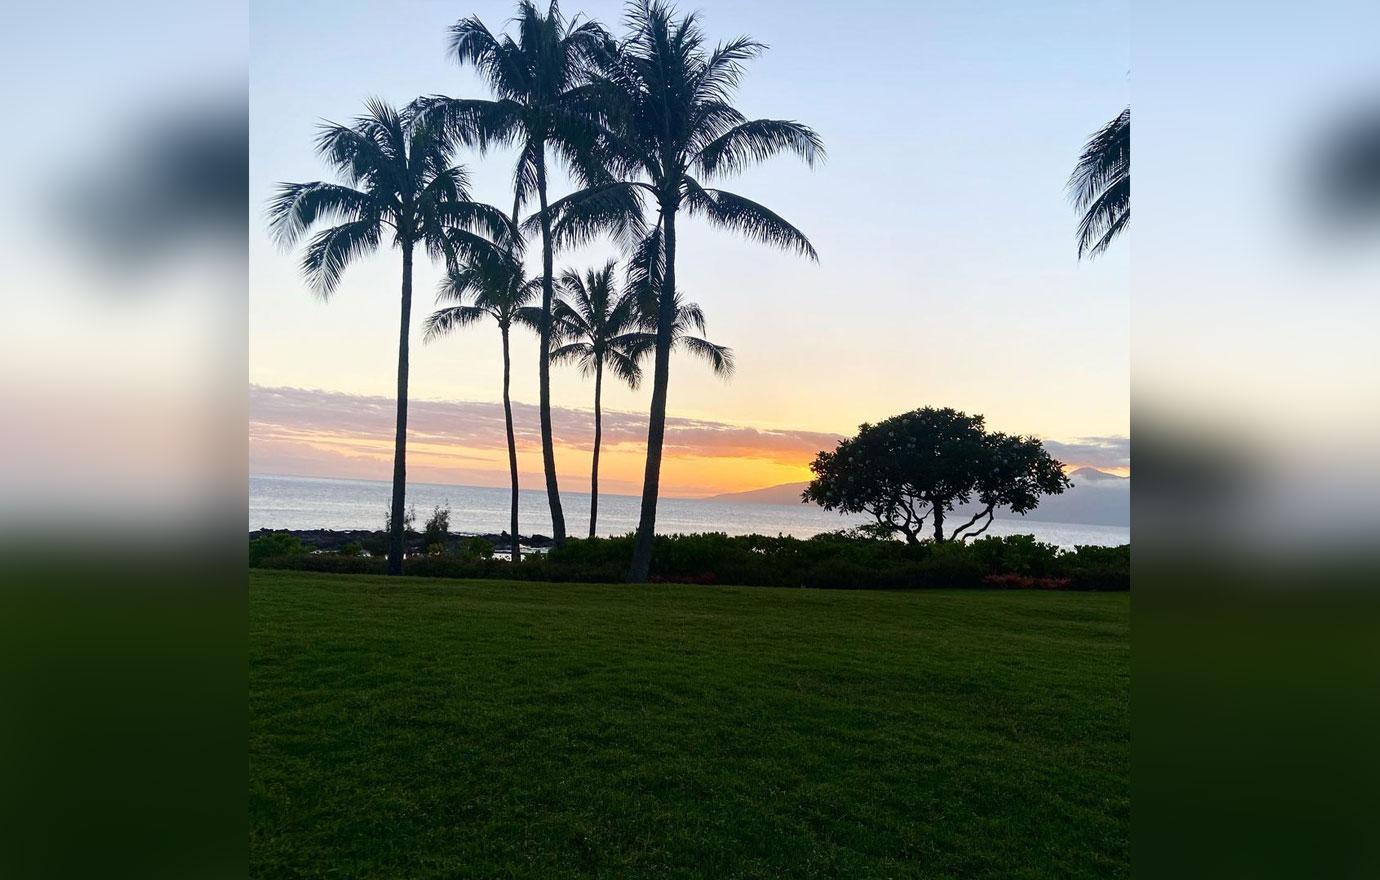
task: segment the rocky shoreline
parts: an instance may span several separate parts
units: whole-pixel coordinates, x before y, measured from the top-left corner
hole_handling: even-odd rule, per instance
[[[310,551],[337,552],[349,544],[357,544],[374,554],[376,548],[386,548],[388,534],[382,530],[280,529],[263,528],[247,532],[250,540],[276,534],[284,534],[298,538]],[[511,548],[511,536],[506,531],[499,533],[449,533],[446,542],[448,551],[456,550],[461,543],[477,538],[483,539],[493,546],[496,556]],[[518,536],[521,549],[525,551],[546,551],[554,545],[552,537],[538,534]],[[407,544],[410,552],[424,550],[422,534],[413,532],[407,534]]]

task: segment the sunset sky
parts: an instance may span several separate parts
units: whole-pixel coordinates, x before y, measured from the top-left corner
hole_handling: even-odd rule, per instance
[[[703,495],[808,479],[807,461],[861,424],[929,404],[985,414],[992,429],[1040,435],[1068,464],[1128,469],[1128,248],[1124,241],[1096,262],[1077,262],[1064,181],[1085,138],[1130,101],[1127,13],[1121,4],[1050,3],[985,7],[961,3],[703,2],[694,3],[712,40],[748,33],[772,46],[745,77],[737,106],[749,115],[798,119],[819,130],[829,159],[814,171],[784,157],[723,184],[773,208],[809,234],[821,256],[818,264],[768,250],[691,220],[682,226],[679,266],[681,286],[708,313],[710,338],[735,349],[738,373],[725,384],[695,360],[673,360],[664,487],[668,495]],[[421,93],[486,96],[476,78],[445,58],[445,30],[459,15],[474,12],[496,30],[512,15],[510,2],[417,3],[405,17],[383,4],[332,2],[255,7],[251,65],[251,137],[250,424],[250,472],[378,478],[389,476],[400,260],[387,250],[351,268],[331,303],[314,299],[296,270],[301,251],[283,254],[270,241],[261,212],[276,183],[330,177],[312,147],[318,120],[349,121],[372,94],[400,104]],[[416,481],[504,485],[498,332],[486,324],[428,346],[419,339],[439,271],[423,264],[416,275],[409,477]],[[608,492],[633,493],[640,489],[647,392],[607,384],[603,482]],[[557,369],[552,384],[562,486],[582,492],[588,483],[592,385],[573,369]],[[536,486],[536,340],[518,337],[513,385],[525,485]],[[501,205],[509,200],[510,154],[463,155],[477,198]],[[617,253],[609,244],[557,255],[557,266],[592,267]],[[566,12],[583,11],[619,29],[620,2],[567,2]]]

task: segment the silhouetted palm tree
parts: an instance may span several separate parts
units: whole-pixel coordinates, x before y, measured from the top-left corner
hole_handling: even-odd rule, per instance
[[[696,303],[682,301],[678,293],[675,298],[676,312],[672,335],[672,350],[683,350],[707,362],[716,376],[726,379],[731,377],[735,369],[734,355],[731,348],[713,343],[693,333],[707,333],[707,323],[702,308]],[[630,336],[627,341],[631,355],[639,360],[655,352],[657,336],[657,315],[654,313],[643,318],[641,324],[646,329]]]
[[[503,369],[502,391],[511,483],[510,531],[512,562],[520,561],[519,520],[519,479],[510,393],[511,362],[510,355],[510,330],[515,323],[521,322],[535,327],[540,316],[527,305],[538,295],[539,282],[525,280],[520,264],[512,259],[483,258],[450,268],[438,289],[438,300],[455,303],[433,313],[426,322],[425,339],[429,341],[489,317],[496,321],[501,334]]]
[[[653,234],[665,265],[663,287],[675,291],[677,223],[681,210],[759,241],[816,258],[814,248],[800,231],[768,208],[736,194],[703,186],[700,179],[738,172],[781,151],[793,152],[810,164],[823,155],[822,143],[812,129],[793,121],[747,118],[729,103],[743,73],[743,64],[765,48],[749,38],[737,38],[710,50],[693,14],[676,19],[673,8],[660,0],[641,0],[629,5],[628,22],[632,33],[615,51],[599,58],[601,68],[591,81],[603,108],[602,148],[614,180],[589,187],[551,205],[558,243],[583,241],[610,231],[628,240],[645,235],[641,209],[646,199],[659,211]],[[675,296],[658,296],[654,372],[642,506],[629,580],[645,581],[650,571],[664,434],[670,359],[677,313]]]
[[[640,382],[641,371],[631,351],[641,337],[636,333],[639,317],[636,300],[632,292],[617,292],[615,279],[616,261],[609,261],[603,268],[586,272],[584,276],[573,270],[564,271],[558,282],[562,297],[556,301],[553,309],[554,335],[561,343],[552,353],[553,362],[569,361],[578,364],[583,375],[593,374],[595,380],[594,401],[595,424],[591,476],[591,501],[589,538],[597,535],[599,465],[602,434],[602,380],[606,364],[621,379],[635,389]]]
[[[463,19],[451,28],[450,52],[461,65],[474,65],[496,95],[494,100],[457,99],[435,96],[416,102],[422,113],[443,120],[449,131],[466,142],[484,149],[494,144],[519,146],[519,157],[514,176],[514,217],[534,194],[541,209],[542,264],[542,323],[539,330],[539,410],[544,469],[555,542],[562,545],[566,532],[555,464],[550,411],[550,318],[553,296],[553,242],[548,214],[547,147],[554,149],[580,178],[600,179],[604,176],[592,158],[597,131],[589,119],[595,111],[584,75],[590,59],[605,51],[610,38],[599,24],[565,19],[554,0],[543,15],[531,0],[521,0],[515,16],[519,36],[495,36],[476,16]]]
[[[1096,256],[1104,251],[1129,223],[1130,172],[1130,111],[1129,107],[1090,138],[1079,158],[1068,184],[1070,196],[1075,206],[1082,214],[1077,231],[1079,258]]]
[[[396,428],[388,562],[388,573],[401,574],[404,552],[404,510],[410,316],[414,249],[420,244],[432,257],[489,254],[495,249],[488,239],[506,243],[515,233],[509,220],[497,209],[470,201],[465,171],[450,163],[452,145],[440,126],[421,123],[408,111],[400,112],[380,101],[370,100],[365,113],[349,125],[323,124],[316,148],[346,183],[311,182],[281,184],[269,207],[270,226],[281,246],[289,247],[318,223],[335,223],[310,239],[301,266],[311,286],[324,300],[333,293],[347,264],[378,249],[386,234],[402,256],[401,311],[397,381]]]

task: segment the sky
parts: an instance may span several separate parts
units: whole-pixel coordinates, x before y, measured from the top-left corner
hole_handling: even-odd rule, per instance
[[[671,495],[704,495],[809,479],[808,460],[862,423],[931,404],[984,414],[993,429],[1045,437],[1070,465],[1129,468],[1129,252],[1124,240],[1097,261],[1077,261],[1064,181],[1086,137],[1130,102],[1129,16],[1124,3],[975,4],[960,2],[703,2],[693,3],[712,42],[747,33],[772,47],[748,69],[737,104],[747,115],[798,119],[820,132],[829,158],[813,170],[782,156],[720,184],[775,209],[809,235],[821,256],[818,264],[756,245],[692,219],[680,227],[680,286],[707,311],[710,339],[734,348],[738,370],[727,383],[685,356],[672,361],[665,491]],[[253,472],[388,478],[392,443],[360,414],[387,414],[395,383],[399,258],[386,250],[351,268],[329,303],[312,296],[296,268],[301,252],[281,252],[269,238],[262,211],[276,183],[329,177],[312,148],[319,120],[349,121],[372,95],[400,104],[419,94],[486,95],[481,83],[445,56],[446,27],[471,12],[499,30],[513,13],[510,2],[415,3],[401,16],[395,3],[255,3],[250,21],[251,209],[249,298],[250,468]],[[425,265],[417,269],[410,398],[431,404],[432,423],[412,433],[409,476],[434,482],[505,485],[505,455],[489,431],[501,380],[497,328],[482,326],[425,346],[419,337],[439,271]],[[606,432],[603,482],[609,491],[638,492],[648,387],[634,391],[606,381],[604,405],[618,429]],[[553,371],[562,486],[587,489],[593,383],[568,368]],[[519,337],[514,353],[520,465],[528,486],[537,472],[535,339]],[[462,154],[478,200],[506,204],[513,156]],[[618,254],[611,243],[558,254],[557,266],[590,267]],[[620,30],[621,3],[587,2],[564,5]]]

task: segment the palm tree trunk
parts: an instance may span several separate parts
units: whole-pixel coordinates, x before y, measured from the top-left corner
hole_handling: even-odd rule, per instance
[[[675,317],[675,213],[673,209],[664,212],[662,217],[665,254],[665,263],[662,288],[659,298],[653,386],[648,431],[647,453],[640,519],[629,577],[630,582],[645,582],[650,575],[664,436],[670,359]]]
[[[510,531],[512,541],[511,550],[511,560],[516,563],[521,560],[519,536],[519,477],[510,394],[510,362],[509,327],[501,327],[503,364],[503,400],[510,472],[511,488]]]
[[[597,535],[598,485],[599,462],[601,443],[601,394],[603,363],[602,356],[597,356],[595,366],[596,380],[594,400],[594,415],[595,423],[591,478],[591,504],[589,537],[594,539]]]
[[[412,246],[405,243],[402,248],[403,261],[401,295],[401,313],[397,381],[395,448],[387,573],[391,575],[402,575],[405,550],[404,515],[406,472],[406,442],[407,420],[410,318],[412,291]]]
[[[543,250],[542,317],[540,329],[539,376],[539,415],[544,469],[553,530],[553,540],[557,546],[563,545],[566,537],[565,524],[559,492],[554,454],[550,406],[550,375],[551,315],[554,296],[553,285],[553,257],[551,223],[548,215],[544,146],[537,160],[537,185],[540,207]]]

